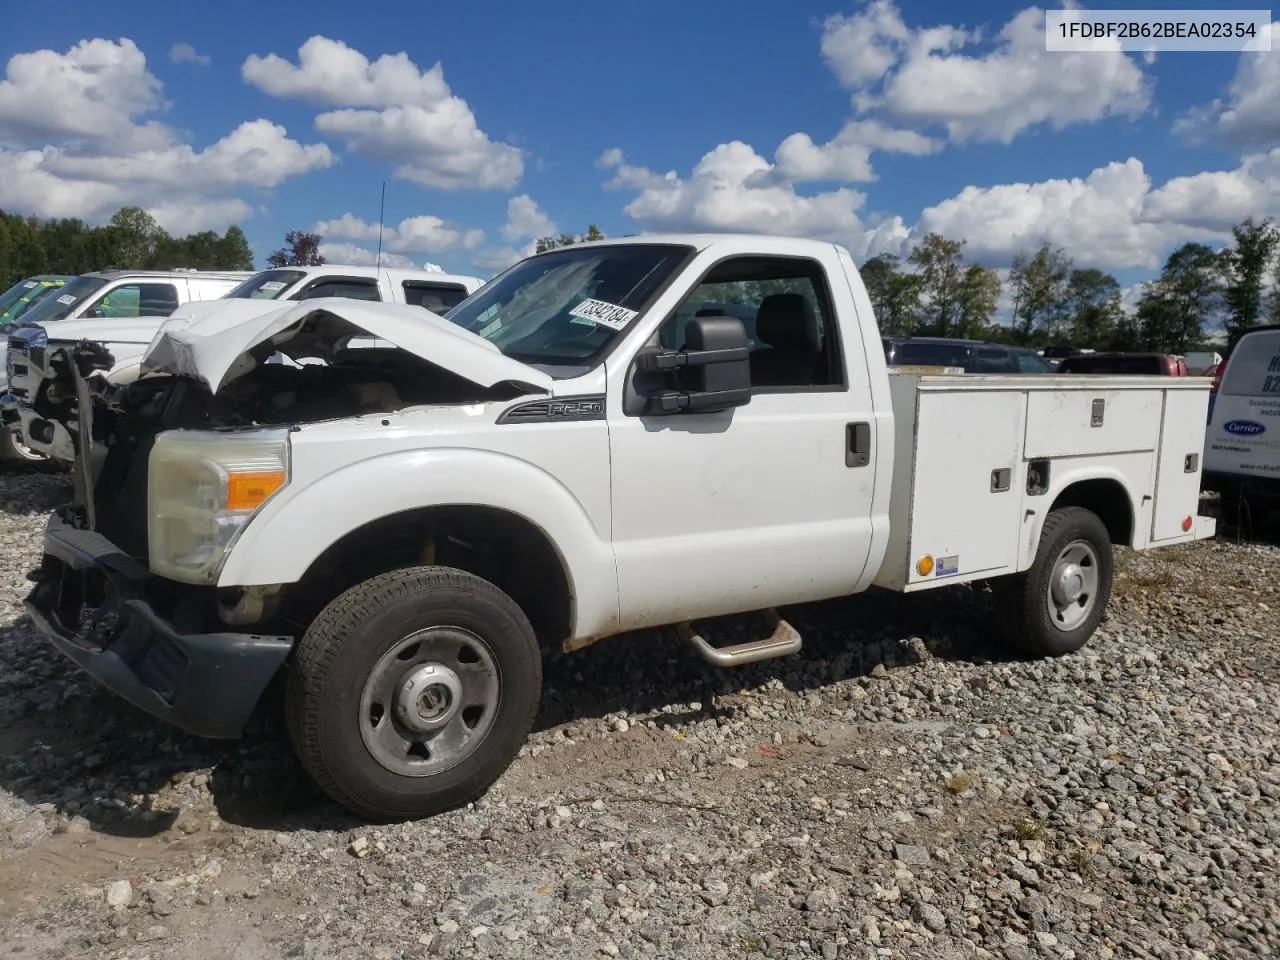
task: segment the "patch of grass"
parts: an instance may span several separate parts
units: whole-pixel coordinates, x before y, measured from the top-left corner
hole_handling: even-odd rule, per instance
[[[955,794],[959,794],[974,787],[976,783],[976,777],[968,771],[960,770],[949,775],[946,781],[946,788],[951,792]]]
[[[1068,855],[1068,864],[1080,877],[1088,879],[1096,876],[1096,869],[1092,855],[1087,850],[1077,849]]]
[[[1021,819],[1014,824],[1014,831],[1017,837],[1023,841],[1042,840],[1045,834],[1046,822],[1040,819]]]

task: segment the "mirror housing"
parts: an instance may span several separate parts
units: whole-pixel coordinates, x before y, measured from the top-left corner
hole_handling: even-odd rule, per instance
[[[694,316],[687,323],[685,329],[685,349],[677,351],[658,351],[639,354],[637,358],[638,369],[646,373],[661,374],[674,373],[680,387],[675,390],[662,390],[644,397],[643,412],[647,415],[717,412],[746,404],[750,400],[751,390],[748,343],[745,328],[740,319],[726,315]]]

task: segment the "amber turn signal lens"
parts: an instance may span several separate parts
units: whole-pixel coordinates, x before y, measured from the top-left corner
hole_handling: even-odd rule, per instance
[[[933,572],[934,566],[934,561],[931,556],[927,555],[919,560],[916,567],[917,571],[920,576],[928,576]]]
[[[241,512],[254,510],[285,483],[286,477],[284,470],[234,473],[228,475],[227,488],[227,511]]]

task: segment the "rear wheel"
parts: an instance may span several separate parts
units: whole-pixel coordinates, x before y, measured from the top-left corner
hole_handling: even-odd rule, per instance
[[[487,790],[512,761],[527,736],[537,710],[541,685],[541,657],[535,633],[521,609],[493,584],[468,573],[444,567],[421,567],[382,574],[348,590],[323,609],[302,640],[286,688],[286,717],[293,743],[306,770],[333,799],[359,816],[374,820],[403,820],[432,815],[473,800]]]
[[[1110,536],[1103,522],[1093,513],[1077,506],[1052,511],[1044,523],[1033,567],[1021,574],[1000,578],[994,582],[1003,636],[1013,646],[1036,656],[1058,656],[1078,650],[1087,643],[1105,613],[1113,584],[1114,558]]]

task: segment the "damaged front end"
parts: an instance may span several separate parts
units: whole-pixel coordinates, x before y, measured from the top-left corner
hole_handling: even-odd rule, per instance
[[[42,633],[87,672],[146,711],[204,736],[238,736],[260,695],[286,659],[305,621],[292,614],[287,586],[218,587],[218,573],[239,534],[268,499],[290,482],[290,435],[301,425],[330,420],[393,414],[411,407],[481,403],[549,390],[550,380],[425,311],[344,301],[299,303],[245,325],[219,329],[199,324],[159,334],[143,361],[143,376],[128,384],[112,383],[106,374],[114,360],[101,344],[83,341],[50,360],[59,399],[73,401],[78,412],[74,500],[49,519],[44,557],[25,605]]]

